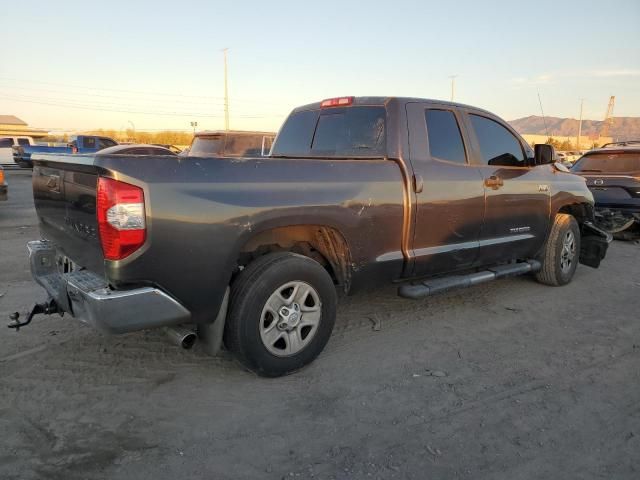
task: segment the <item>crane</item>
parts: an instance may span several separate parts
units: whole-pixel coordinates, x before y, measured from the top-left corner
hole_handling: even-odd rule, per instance
[[[615,96],[611,96],[608,105],[604,120],[600,132],[600,137],[605,137],[609,135],[609,130],[613,123],[613,112],[615,104]]]

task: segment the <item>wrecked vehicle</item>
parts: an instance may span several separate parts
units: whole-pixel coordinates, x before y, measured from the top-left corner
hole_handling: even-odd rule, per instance
[[[10,327],[27,325],[35,313],[65,312],[105,332],[120,333],[165,326],[183,347],[192,345],[196,330],[210,354],[224,344],[244,366],[265,377],[291,373],[314,360],[325,347],[334,325],[338,290],[349,294],[385,284],[397,284],[399,296],[415,299],[456,287],[465,287],[514,275],[532,273],[543,284],[558,286],[570,283],[579,262],[598,268],[612,237],[593,225],[593,197],[582,178],[553,165],[553,147],[538,144],[535,151],[504,121],[485,110],[449,102],[409,98],[341,97],[295,108],[279,131],[269,158],[218,158],[214,163],[195,156],[159,156],[131,163],[125,156],[93,155],[34,155],[33,190],[42,239],[28,243],[33,278],[50,294],[47,302],[36,304],[25,322],[15,313]]]
[[[571,171],[585,178],[595,200],[595,215],[596,223],[599,227],[621,239],[631,238],[638,235],[640,228],[640,141],[628,141],[607,144],[602,148],[589,151],[572,167]]]

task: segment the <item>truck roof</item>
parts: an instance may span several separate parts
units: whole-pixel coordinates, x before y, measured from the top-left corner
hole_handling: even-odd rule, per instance
[[[387,106],[392,103],[404,104],[416,102],[425,103],[436,103],[439,105],[445,105],[473,109],[477,111],[481,111],[494,116],[494,114],[484,109],[469,105],[460,103],[443,100],[414,97],[374,96],[362,96],[360,97],[353,97],[353,105],[382,106]],[[316,102],[297,107],[291,112],[294,113],[299,111],[320,109],[321,101]]]

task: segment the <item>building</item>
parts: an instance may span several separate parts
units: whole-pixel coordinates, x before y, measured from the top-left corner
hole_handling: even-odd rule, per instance
[[[27,123],[15,116],[11,115],[0,115],[0,137],[7,136],[29,136],[35,139],[45,137],[50,133],[46,130],[29,127]]]
[[[530,145],[546,143],[549,138],[560,143],[569,142],[575,149],[576,141],[576,136],[543,135],[535,134],[520,134]],[[578,150],[590,149],[595,144],[600,146],[613,141],[612,137],[604,137],[592,138],[588,136],[581,135]]]

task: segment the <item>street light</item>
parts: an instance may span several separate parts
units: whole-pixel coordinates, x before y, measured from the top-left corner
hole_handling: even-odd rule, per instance
[[[195,136],[195,130],[198,125],[198,122],[196,121],[191,121],[190,124],[193,129],[193,133]]]

